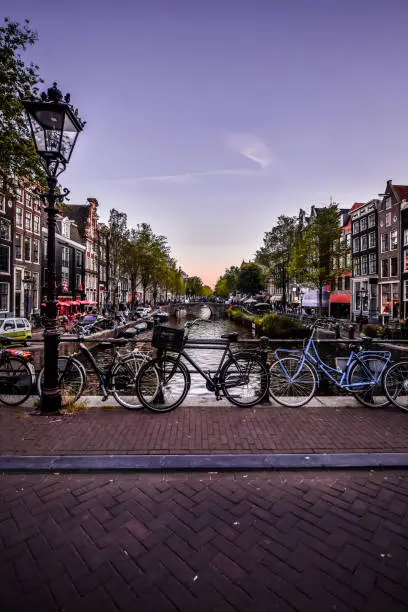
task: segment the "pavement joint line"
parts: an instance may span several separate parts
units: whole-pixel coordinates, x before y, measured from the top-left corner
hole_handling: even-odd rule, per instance
[[[222,471],[269,470],[362,469],[372,468],[383,469],[408,468],[408,452],[371,452],[366,453],[323,453],[301,454],[240,454],[176,455],[48,455],[26,456],[16,455],[0,456],[0,473],[21,472],[68,472],[83,471],[92,472],[115,471],[175,471],[218,470]]]

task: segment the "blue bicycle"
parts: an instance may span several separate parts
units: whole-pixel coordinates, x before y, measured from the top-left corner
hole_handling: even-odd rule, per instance
[[[275,401],[282,405],[290,407],[299,407],[305,405],[313,397],[320,382],[320,375],[324,376],[342,390],[350,392],[363,404],[372,408],[386,407],[389,403],[389,398],[392,394],[387,394],[383,386],[383,375],[390,363],[391,353],[387,351],[359,350],[356,353],[353,349],[348,357],[335,359],[335,368],[328,364],[320,357],[317,346],[319,341],[314,338],[315,332],[322,320],[317,320],[313,325],[311,334],[303,350],[293,350],[277,349],[274,353],[275,360],[270,367],[270,383],[269,388],[270,394]]]

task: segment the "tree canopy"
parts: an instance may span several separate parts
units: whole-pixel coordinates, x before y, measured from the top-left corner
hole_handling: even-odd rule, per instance
[[[44,184],[45,177],[40,160],[35,151],[21,101],[21,99],[38,93],[37,85],[41,82],[38,66],[24,61],[22,54],[37,41],[37,33],[31,29],[27,19],[22,26],[17,22],[6,19],[0,29],[0,185],[6,193],[14,194],[16,178],[25,179],[38,184]]]

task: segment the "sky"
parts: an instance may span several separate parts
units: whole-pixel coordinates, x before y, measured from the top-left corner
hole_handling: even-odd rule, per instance
[[[55,79],[63,92],[71,92],[71,100],[87,123],[60,183],[71,189],[71,203],[85,203],[88,197],[98,198],[100,218],[106,220],[112,207],[127,213],[129,227],[147,221],[156,233],[166,235],[179,265],[190,275],[197,275],[212,286],[227,267],[252,258],[279,214],[295,215],[300,208],[328,204],[331,199],[348,208],[356,201],[367,201],[383,191],[388,178],[396,184],[408,184],[408,46],[407,42],[408,4],[406,0],[171,0],[71,0],[65,3],[46,0],[1,0],[2,15],[20,21],[27,17],[40,38],[24,57],[38,64],[47,88]]]

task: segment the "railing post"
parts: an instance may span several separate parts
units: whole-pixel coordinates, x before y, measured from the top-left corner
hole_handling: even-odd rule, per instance
[[[348,332],[348,338],[352,340],[353,339],[354,339],[355,328],[354,325],[349,325]]]

